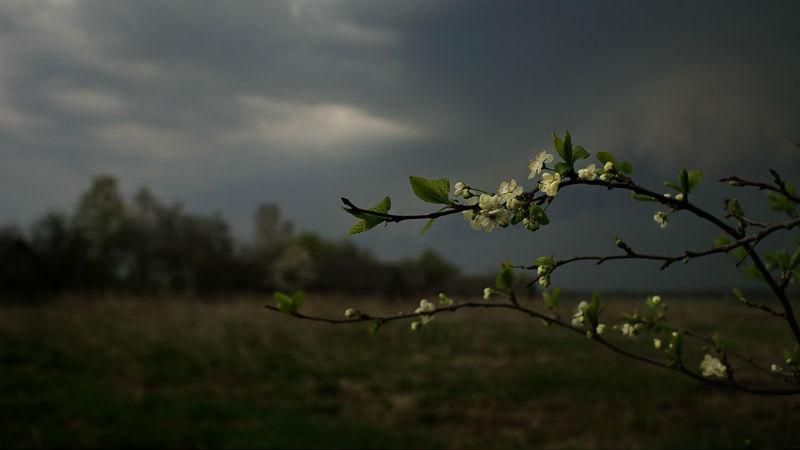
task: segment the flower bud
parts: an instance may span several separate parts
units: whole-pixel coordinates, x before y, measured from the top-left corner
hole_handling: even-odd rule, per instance
[[[360,314],[359,313],[359,312],[353,308],[347,308],[344,313],[345,317],[350,318],[354,317]]]
[[[675,195],[675,199],[678,201],[683,201],[684,197],[684,195],[683,193],[679,193]]]
[[[538,281],[541,287],[545,288],[549,287],[550,283],[550,277],[546,275],[542,275],[544,276],[539,277]]]
[[[609,172],[614,170],[614,164],[610,161],[609,161],[604,164],[604,171]]]

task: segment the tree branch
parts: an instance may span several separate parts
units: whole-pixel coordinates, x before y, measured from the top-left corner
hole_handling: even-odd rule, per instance
[[[356,317],[341,319],[336,319],[302,314],[298,312],[288,314],[299,319],[335,324],[367,322],[374,322],[381,326],[387,323],[395,321],[455,312],[462,309],[483,308],[490,309],[495,308],[512,310],[543,321],[548,324],[555,325],[571,332],[585,336],[587,331],[562,321],[558,317],[544,314],[534,310],[514,304],[508,303],[467,302],[439,308],[429,312],[419,313],[403,313],[391,316],[376,316],[363,313]],[[707,378],[689,370],[681,365],[674,366],[625,349],[593,333],[590,337],[592,341],[604,346],[614,352],[644,363],[665,369],[675,371],[702,383],[733,390],[737,390],[760,395],[793,395],[800,394],[800,387],[792,388],[765,388],[746,385],[741,384],[732,379],[724,381]],[[271,305],[265,305],[266,309],[281,313],[280,309]]]
[[[759,190],[765,190],[775,192],[783,195],[793,202],[793,203],[800,204],[800,197],[789,192],[785,183],[780,176],[774,169],[769,169],[775,181],[775,185],[761,182],[749,181],[736,176],[723,177],[717,181],[726,182],[733,186],[740,187],[753,187]]]
[[[749,244],[754,245],[776,231],[792,229],[800,224],[800,218],[798,218],[769,226],[747,237],[739,239],[723,246],[719,246],[700,251],[693,251],[687,250],[680,254],[674,255],[658,255],[638,253],[622,241],[618,241],[618,246],[624,250],[625,254],[600,256],[578,256],[561,260],[557,260],[553,266],[555,268],[577,261],[595,261],[599,265],[610,260],[638,259],[662,261],[661,270],[665,269],[677,261],[688,260],[719,253],[726,253],[739,247]],[[514,266],[521,269],[532,270],[538,269],[538,265]]]

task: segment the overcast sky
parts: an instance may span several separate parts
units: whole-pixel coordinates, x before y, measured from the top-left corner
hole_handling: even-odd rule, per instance
[[[253,212],[259,203],[277,203],[298,227],[340,240],[354,220],[340,210],[340,195],[367,206],[390,194],[396,211],[421,212],[431,210],[413,199],[406,176],[447,177],[494,189],[504,177],[527,181],[527,163],[539,149],[549,148],[549,133],[569,129],[575,141],[593,151],[604,148],[633,163],[640,182],[656,188],[683,167],[705,169],[706,179],[697,201],[717,209],[725,192],[712,179],[734,173],[766,179],[768,167],[781,168],[788,178],[800,179],[800,156],[791,143],[800,140],[800,2],[764,2],[406,1],[212,1],[3,0],[0,11],[0,222],[26,225],[49,209],[70,210],[93,175],[112,174],[128,193],[145,184],[164,198],[183,201],[194,212],[222,212],[240,237],[249,237]],[[404,223],[352,238],[359,245],[389,259],[416,255],[431,246],[472,272],[493,268],[506,258],[523,264],[540,255],[614,252],[613,237],[616,233],[642,251],[703,247],[716,235],[714,229],[677,217],[665,231],[654,225],[652,204],[631,204],[623,194],[574,189],[562,193],[550,211],[556,223],[533,234],[520,231],[477,233],[458,216],[440,221],[426,237],[416,236],[423,223]],[[578,266],[553,281],[578,288],[718,288],[736,281],[736,272],[713,259],[659,273],[654,265]]]

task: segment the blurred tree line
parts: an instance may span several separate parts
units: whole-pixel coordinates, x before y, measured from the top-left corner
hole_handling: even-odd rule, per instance
[[[394,297],[420,293],[446,291],[453,294],[480,292],[481,288],[492,283],[487,277],[466,277],[454,266],[433,251],[426,251],[416,259],[392,263],[378,261],[373,255],[347,242],[332,242],[312,233],[295,233],[291,223],[283,219],[276,205],[262,205],[254,212],[254,238],[249,242],[237,242],[229,226],[219,214],[202,215],[188,212],[178,203],[166,203],[144,187],[129,199],[124,197],[115,178],[102,175],[94,179],[71,213],[51,212],[38,219],[26,232],[14,226],[0,229],[0,291],[5,299],[44,298],[57,292],[94,293],[119,293],[145,295],[172,293],[199,295],[302,289],[314,291]]]

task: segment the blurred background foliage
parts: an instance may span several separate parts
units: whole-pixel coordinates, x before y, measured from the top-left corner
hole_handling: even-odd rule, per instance
[[[0,230],[0,290],[5,301],[25,301],[45,299],[57,292],[98,294],[121,293],[128,295],[182,294],[206,296],[235,293],[268,293],[274,290],[306,289],[316,292],[380,295],[392,298],[424,292],[429,287],[454,293],[479,292],[482,287],[491,283],[491,277],[466,276],[454,265],[432,250],[424,251],[418,258],[391,262],[378,261],[372,254],[344,241],[329,241],[313,233],[295,231],[293,224],[283,218],[278,206],[262,204],[255,210],[252,239],[246,242],[238,241],[221,214],[199,214],[188,211],[179,203],[168,203],[144,187],[127,199],[122,193],[117,180],[110,176],[97,176],[81,196],[72,212],[53,211],[38,219],[26,231],[11,225]]]

